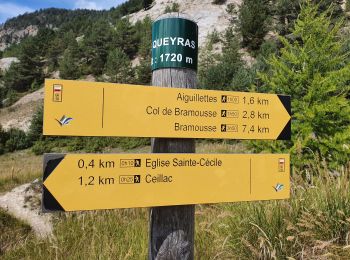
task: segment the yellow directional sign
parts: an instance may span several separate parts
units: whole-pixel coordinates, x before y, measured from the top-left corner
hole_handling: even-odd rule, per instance
[[[43,209],[47,211],[54,210],[61,210],[68,211],[125,208],[210,203],[261,200],[282,199],[290,198],[290,159],[288,154],[135,154],[46,154],[44,162],[44,180]]]
[[[93,136],[163,137],[187,138],[262,139],[290,139],[291,134],[290,115],[290,97],[281,95],[238,92],[167,88],[119,84],[58,80],[46,80],[45,87],[44,116],[44,135]]]

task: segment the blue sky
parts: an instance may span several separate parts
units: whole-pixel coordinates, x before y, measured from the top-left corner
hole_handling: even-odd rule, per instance
[[[37,10],[41,8],[47,8],[51,7],[71,9],[79,9],[77,8],[86,9],[93,9],[97,10],[108,9],[114,6],[116,6],[126,1],[127,0],[0,0],[0,24],[6,21],[6,19],[22,14],[26,12],[31,12]]]

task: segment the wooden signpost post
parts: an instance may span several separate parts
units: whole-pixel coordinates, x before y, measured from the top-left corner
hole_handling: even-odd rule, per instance
[[[152,85],[173,88],[186,88],[193,89],[197,87],[197,75],[196,71],[197,67],[198,51],[198,28],[197,24],[190,20],[178,16],[178,14],[168,14],[161,17],[153,23],[152,30],[152,49]],[[182,206],[156,207],[150,209],[149,246],[149,259],[194,259],[194,223],[195,205]],[[168,139],[154,138],[152,141],[152,153],[195,153],[195,143],[194,139]],[[168,54],[171,56],[179,56],[189,52],[190,49],[191,55],[189,56],[195,64],[184,63],[183,56],[181,62],[177,61],[166,64],[169,61],[159,58]],[[175,45],[164,45],[165,39],[180,38],[193,44],[190,46],[182,46],[176,42]],[[156,44],[162,41],[163,44]]]
[[[196,90],[197,80],[196,74],[198,55],[198,27],[196,23],[176,13],[163,15],[154,22],[152,28],[152,86],[137,86],[122,84],[53,80],[46,80],[45,85],[44,118],[43,135],[84,136],[119,136],[152,137],[152,154],[125,155],[117,154],[81,154],[77,155],[63,154],[48,154],[44,156],[43,211],[66,211],[140,207],[151,207],[150,214],[149,259],[194,259],[194,204],[275,199],[289,198],[289,155],[284,154],[266,155],[221,155],[195,154],[195,143],[193,138],[208,138],[286,140],[291,139],[291,118],[290,97],[281,95],[207,90]]]

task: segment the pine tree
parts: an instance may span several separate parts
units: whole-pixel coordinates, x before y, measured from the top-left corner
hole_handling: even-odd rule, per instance
[[[277,0],[275,6],[276,12],[279,22],[277,25],[277,31],[278,31],[280,35],[284,35],[288,34],[293,27],[298,15],[300,11],[300,0]]]
[[[218,62],[218,56],[214,54],[213,50],[213,46],[211,42],[209,40],[206,45],[200,52],[199,59],[200,61],[198,69],[198,75],[199,87],[204,88],[210,88],[209,78],[211,73],[209,72],[215,67]]]
[[[151,64],[151,60],[149,59],[143,59],[140,61],[140,65],[138,65],[135,69],[136,78],[135,79],[135,84],[147,85],[151,84],[152,76]]]
[[[146,17],[142,22],[138,21],[135,25],[134,27],[135,31],[135,38],[138,44],[138,51],[137,55],[143,59],[147,59],[151,57],[152,34],[151,27],[152,29],[152,21],[149,16],[146,16]]]
[[[274,56],[269,59],[270,73],[260,73],[261,80],[275,93],[291,95],[292,103],[292,141],[290,145],[291,151],[294,156],[294,162],[300,169],[306,166],[312,167],[317,160],[322,162],[323,166],[335,167],[346,164],[350,157],[350,103],[346,97],[350,90],[350,64],[345,60],[350,53],[344,53],[344,40],[339,37],[342,22],[333,23],[330,10],[319,14],[319,6],[308,2],[302,6],[301,12],[292,31],[294,42],[284,37],[280,38],[283,45],[280,57]],[[254,143],[256,150],[280,150],[286,144],[276,143],[270,145]]]
[[[277,15],[279,22],[277,25],[277,31],[282,35],[286,35],[290,33],[292,29],[300,11],[300,6],[306,0],[276,0],[275,7],[275,14]],[[308,0],[319,5],[318,12],[321,13],[325,11],[332,5],[333,9],[331,16],[333,19],[337,19],[343,15],[343,11],[341,5],[342,7],[343,0]]]
[[[152,76],[151,65],[151,50],[152,34],[151,30],[152,26],[152,21],[148,16],[141,22],[137,22],[135,25],[136,34],[135,36],[138,40],[139,44],[138,45],[138,51],[137,55],[140,60],[140,65],[135,67],[135,83],[140,84],[150,84]]]
[[[111,25],[107,21],[101,20],[94,24],[85,37],[83,42],[82,47],[86,61],[86,66],[89,68],[87,72],[96,75],[101,75],[106,62],[109,51],[113,48],[115,48],[115,42],[113,38],[113,31]]]
[[[130,83],[130,82],[132,78],[132,71],[130,61],[128,57],[121,49],[118,48],[109,52],[107,60],[105,70],[105,74],[109,77],[109,81],[111,82],[118,83]]]
[[[243,0],[239,10],[239,27],[243,40],[243,46],[248,48],[252,50],[258,50],[261,44],[263,43],[264,37],[268,31],[268,22],[270,5],[269,4],[270,0]]]
[[[221,90],[232,90],[232,86],[231,83],[237,72],[243,65],[239,51],[240,47],[238,40],[234,34],[233,27],[229,27],[225,33],[224,39],[222,40],[223,44],[222,53],[220,54],[214,54],[213,49],[212,43],[210,41],[203,52],[202,50],[200,61],[201,60],[199,67],[199,78],[200,86],[203,88]]]
[[[333,18],[338,18],[342,16],[343,15],[343,11],[342,7],[344,0],[313,0],[314,3],[319,5],[319,12],[323,12],[328,10],[331,6],[332,10],[332,13],[329,15]]]
[[[129,58],[133,58],[135,55],[137,51],[135,30],[134,26],[130,23],[128,19],[122,19],[118,20],[115,27],[114,40],[116,47],[117,47],[121,49],[127,54]]]
[[[20,52],[18,57],[20,61],[19,63],[12,63],[9,69],[5,74],[3,78],[5,86],[9,89],[20,91],[25,91],[30,89],[33,82],[36,79],[39,84],[43,82],[42,67],[40,56],[40,51],[36,43],[34,38],[29,38],[24,41],[21,44]]]
[[[76,79],[80,77],[79,60],[79,48],[77,43],[75,39],[73,39],[68,47],[64,52],[63,57],[59,63],[60,78],[64,79]]]
[[[61,33],[57,33],[56,37],[51,41],[46,53],[46,57],[48,61],[49,71],[53,71],[59,68],[59,58],[64,52],[64,51],[72,40],[75,40],[74,34],[68,33],[64,34],[60,32]]]

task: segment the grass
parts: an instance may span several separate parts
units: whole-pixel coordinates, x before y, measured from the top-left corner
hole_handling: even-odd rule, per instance
[[[255,202],[229,203],[196,206],[195,249],[195,259],[350,259],[350,169],[345,169],[340,172],[340,177],[330,177],[327,172],[323,172],[306,182],[300,175],[294,174],[292,181],[292,192],[290,200]],[[148,209],[128,209],[124,210],[115,210],[53,214],[54,232],[54,238],[43,240],[27,235],[27,239],[23,239],[26,235],[17,235],[16,229],[9,228],[9,234],[16,233],[13,235],[16,246],[12,247],[1,256],[4,259],[105,259],[146,259],[148,242]],[[211,152],[222,153],[240,152],[243,147],[222,143],[211,144],[204,142],[197,146],[197,153]],[[147,152],[150,147],[142,147],[133,152]]]
[[[6,252],[15,250],[18,247],[25,243],[25,240],[32,235],[31,228],[26,224],[16,219],[10,215],[0,208],[0,231],[1,229],[0,236],[0,257]]]
[[[0,193],[7,191],[19,185],[30,182],[37,178],[41,178],[42,174],[42,156],[36,156],[27,150],[17,152],[3,155],[0,156]]]
[[[146,259],[148,234],[147,231],[147,209],[129,209],[127,210],[120,210],[96,211],[80,213],[72,213],[56,215],[54,236],[56,238],[49,240],[40,240],[34,239],[26,242],[22,248],[9,252],[3,256],[6,259],[86,259]]]
[[[237,153],[246,153],[246,151],[243,143],[234,142],[234,141],[225,140],[221,142],[212,142],[204,140],[196,143],[196,153],[214,153],[218,154]]]
[[[337,180],[323,177],[316,177],[314,183],[307,185],[300,184],[297,180],[293,180],[293,194],[290,200],[197,205],[196,210],[195,259],[350,259],[350,204],[349,171]],[[8,252],[4,255],[4,259],[27,258],[41,259],[45,258],[72,259],[147,259],[148,223],[148,209],[129,209],[61,214],[55,214],[55,238],[51,240],[42,240],[34,239],[25,241],[22,247]]]
[[[297,181],[297,177],[293,181],[291,200],[256,202],[233,203],[221,204],[203,207],[199,210],[197,234],[197,257],[201,259],[211,259],[216,256],[220,259],[314,259],[350,259],[350,197],[349,180],[350,172],[346,171],[339,179],[332,179],[324,175],[315,178],[313,184],[305,185]],[[211,247],[209,251],[207,247],[209,243]]]

